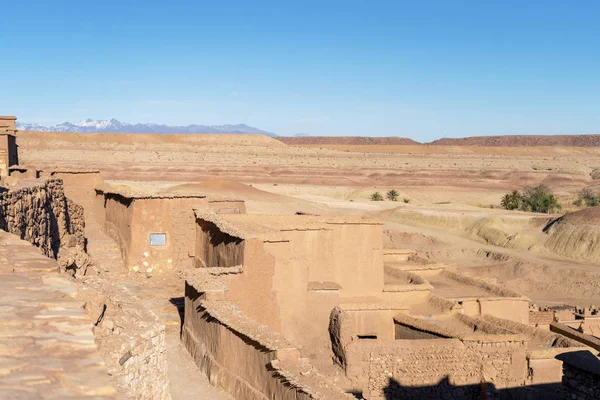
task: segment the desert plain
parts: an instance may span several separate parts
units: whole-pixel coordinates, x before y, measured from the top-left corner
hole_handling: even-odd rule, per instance
[[[583,209],[572,204],[577,192],[583,188],[599,191],[600,149],[597,135],[544,137],[517,137],[446,139],[423,145],[408,139],[394,138],[271,138],[263,135],[83,134],[20,131],[19,136],[19,164],[47,168],[59,167],[99,169],[110,184],[151,192],[194,192],[243,198],[250,214],[291,214],[298,212],[322,215],[362,215],[384,219],[386,247],[414,249],[417,261],[455,263],[459,270],[479,278],[489,279],[527,296],[538,305],[572,305],[587,306],[600,304],[600,226],[600,211],[591,209],[584,221],[585,231],[579,241],[569,240],[574,235],[547,228],[551,222],[564,215]],[[560,213],[553,215],[503,210],[500,206],[501,197],[512,190],[543,183],[553,190],[563,207]],[[384,194],[393,188],[399,193],[398,201],[370,201],[369,194],[378,191]]]

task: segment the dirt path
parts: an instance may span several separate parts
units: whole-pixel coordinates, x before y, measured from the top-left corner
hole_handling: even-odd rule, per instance
[[[198,369],[190,355],[182,345],[180,339],[180,328],[182,321],[184,288],[184,284],[175,270],[165,275],[148,278],[143,274],[125,275],[120,252],[115,242],[109,237],[103,233],[99,224],[91,222],[86,225],[86,235],[88,239],[88,250],[90,255],[102,272],[116,278],[157,315],[166,326],[166,341],[169,387],[172,400],[207,399],[223,400],[232,399],[229,395],[210,384],[204,374]]]

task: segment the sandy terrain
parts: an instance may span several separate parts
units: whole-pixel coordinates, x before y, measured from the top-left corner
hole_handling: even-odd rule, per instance
[[[598,147],[570,147],[577,143],[593,144],[596,136],[556,138],[562,147],[550,146],[534,138],[528,138],[529,147],[504,147],[506,140],[472,138],[435,143],[444,145],[390,144],[369,144],[363,141],[348,140],[340,144],[325,140],[315,144],[286,145],[281,141],[258,135],[150,135],[49,133],[19,132],[20,163],[46,167],[82,167],[100,169],[111,184],[129,186],[150,191],[202,192],[208,195],[244,198],[250,213],[290,214],[299,211],[324,215],[365,214],[385,219],[388,231],[387,246],[415,249],[424,261],[455,263],[470,274],[496,280],[542,304],[600,304],[600,267],[597,247],[568,243],[574,233],[584,240],[597,240],[597,213],[579,218],[569,218],[544,233],[545,225],[561,215],[549,216],[498,209],[501,196],[510,190],[543,183],[552,188],[567,211],[578,211],[571,204],[576,192],[586,186],[600,192],[600,180],[593,180],[594,170],[600,166]],[[399,202],[370,202],[368,196],[375,191],[385,192],[394,188],[400,193]],[[581,218],[589,220],[584,231],[573,231]]]

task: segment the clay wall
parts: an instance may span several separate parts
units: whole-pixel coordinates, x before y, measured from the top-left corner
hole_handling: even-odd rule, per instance
[[[152,311],[147,308],[124,287],[107,281],[99,277],[86,277],[82,279],[84,284],[78,296],[86,302],[86,309],[91,314],[92,320],[97,322],[94,328],[94,334],[98,348],[104,359],[113,385],[117,388],[120,398],[142,400],[149,399],[166,400],[170,399],[165,338],[165,326]]]
[[[155,271],[169,269],[175,266],[182,268],[193,267],[196,227],[193,208],[206,208],[207,203],[205,198],[150,198],[146,199],[136,199],[133,204],[131,231],[132,242],[126,265],[132,265],[142,263],[144,267],[150,267]],[[166,246],[150,246],[150,234],[166,233]],[[148,258],[143,254],[148,253]]]
[[[193,208],[206,208],[207,203],[205,198],[188,197],[162,198],[130,198],[114,193],[105,193],[105,230],[119,245],[124,260],[125,266],[131,269],[136,266],[143,270],[151,268],[155,273],[176,267],[183,268],[193,267],[196,236],[196,226]],[[165,244],[151,245],[150,234],[165,235]]]
[[[395,332],[394,316],[408,312],[408,308],[403,308],[399,305],[395,307],[384,304],[357,303],[359,304],[343,304],[332,309],[328,326],[328,335],[336,362],[345,369],[348,376],[358,377],[362,373],[360,361],[356,359],[356,354],[352,357],[352,351],[359,343],[382,339],[387,340],[395,340]]]
[[[132,211],[132,206],[133,200],[116,194],[101,194],[105,199],[105,221],[104,230],[118,245],[124,262],[129,259],[129,253],[132,241],[131,235]],[[126,267],[130,267],[127,263]]]
[[[41,181],[35,186],[25,187],[0,194],[0,229],[10,232],[40,248],[43,254],[53,258],[57,257],[61,247],[78,245],[83,247],[85,243],[84,230],[85,222],[83,218],[83,209],[79,206],[65,197],[62,181],[58,179]],[[68,239],[72,243],[65,243]]]
[[[0,132],[0,176],[5,177],[9,176],[9,167],[18,164],[18,159],[16,143],[16,139],[14,135]]]
[[[104,180],[99,171],[79,171],[75,170],[71,171],[66,170],[64,171],[57,170],[49,173],[52,178],[58,178],[62,180],[66,197],[83,206],[85,211],[86,220],[90,221],[95,220],[103,223],[104,213],[103,207],[97,207],[95,188],[103,185]]]
[[[354,297],[381,295],[383,286],[383,271],[381,257],[381,224],[323,224],[323,228],[305,227],[297,229],[278,228],[276,240],[254,239],[242,239],[224,233],[211,221],[199,217],[196,244],[196,266],[229,267],[243,264],[243,274],[233,274],[221,277],[230,289],[227,297],[239,306],[242,311],[299,344],[324,348],[329,347],[328,328],[331,310],[339,304],[345,284],[353,291],[345,290],[346,295]],[[388,317],[390,337],[393,331],[393,316]]]
[[[265,249],[274,258],[275,266],[272,281],[282,328],[282,333],[296,343],[322,348],[328,345],[329,340],[327,330],[331,309],[339,303],[339,290],[309,290],[309,282],[336,282],[334,278],[334,270],[332,236],[332,231],[325,230],[282,231],[283,237],[289,241],[282,243],[265,243]]]
[[[221,231],[214,223],[207,221],[199,220],[196,235],[195,259],[196,267],[226,267],[241,266],[243,263],[244,249],[244,240],[230,235]]]
[[[9,177],[9,167],[18,164],[18,157],[15,134],[16,132],[16,117],[12,116],[0,116],[0,177]]]
[[[488,316],[478,319],[474,319],[479,326],[484,325],[488,325],[488,331],[494,330],[494,326],[498,331],[508,330],[513,333],[520,334],[526,337],[529,341],[527,355],[528,370],[527,385],[555,384],[561,381],[562,377],[562,362],[556,357],[562,353],[575,351],[583,349],[582,344],[559,334],[517,322]]]
[[[400,340],[390,341],[378,340],[357,342],[352,350],[361,364],[361,373],[354,376],[362,390],[363,396],[368,399],[411,398],[433,398],[476,399],[481,398],[487,389],[483,383],[492,383],[496,389],[524,385],[527,374],[525,355],[525,343],[520,341],[481,341],[463,342],[457,339],[427,339],[423,340]]]
[[[182,340],[198,366],[208,377],[212,384],[222,387],[236,399],[259,400],[269,399],[298,400],[323,398],[334,399],[351,399],[300,358],[300,351],[282,336],[271,331],[262,324],[250,318],[227,301],[211,300],[225,295],[224,291],[220,294],[203,292],[202,285],[188,279],[186,283],[185,314]],[[305,373],[299,374],[299,367]],[[200,282],[207,282],[204,277]]]
[[[270,243],[264,243],[260,240],[247,238],[244,242],[243,274],[232,274],[219,277],[230,289],[227,295],[228,299],[238,305],[240,310],[252,318],[264,324],[275,332],[284,333],[282,315],[286,315],[285,305],[279,304],[277,294],[274,289],[276,269],[276,259],[273,254],[285,254],[288,250],[288,243],[284,242]],[[291,281],[289,287],[292,288],[297,284]],[[298,299],[299,305],[302,306],[301,299]]]
[[[333,281],[341,285],[340,297],[348,297],[380,295],[383,287],[383,258],[382,245],[383,241],[382,224],[342,224],[332,225],[334,229],[333,238],[333,247],[334,277]]]
[[[528,323],[531,325],[548,328],[550,324],[554,321],[554,311],[529,311],[529,319]]]
[[[529,301],[524,298],[478,298],[480,310],[479,315],[491,315],[498,318],[502,318],[522,323],[528,323],[529,317]]]

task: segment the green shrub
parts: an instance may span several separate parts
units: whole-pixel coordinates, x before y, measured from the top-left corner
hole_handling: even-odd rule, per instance
[[[373,201],[382,201],[384,200],[383,197],[380,192],[375,192],[370,195],[370,200]]]
[[[411,200],[409,198],[405,198],[404,197],[403,202],[407,204],[410,203]]]
[[[529,186],[524,188],[522,193],[516,190],[514,190],[503,197],[501,201],[501,205],[504,209],[511,210],[519,209],[525,211],[545,213],[554,213],[562,208],[556,197],[546,185],[541,184],[537,186]]]
[[[391,201],[397,201],[399,194],[396,190],[393,189],[389,191],[386,194],[387,199]]]
[[[522,195],[522,199],[521,210],[528,211],[544,213],[553,213],[562,208],[558,202],[557,198],[547,186],[543,184],[534,187],[530,186],[524,188]]]
[[[584,203],[588,207],[600,206],[600,195],[597,195],[588,188],[583,188],[578,194],[578,199],[574,203],[575,205],[580,206]]]

